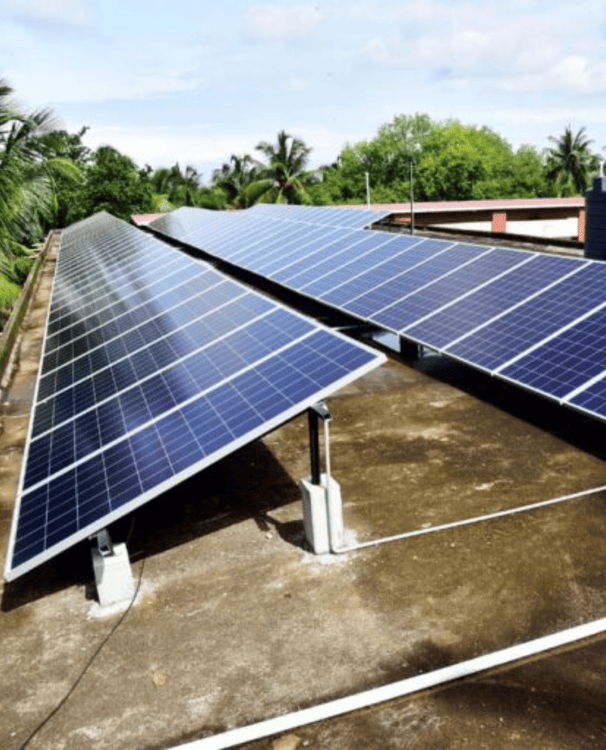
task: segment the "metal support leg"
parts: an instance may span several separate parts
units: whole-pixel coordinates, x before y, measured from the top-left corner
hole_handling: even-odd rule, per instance
[[[307,541],[314,552],[320,554],[337,551],[343,545],[343,527],[340,488],[330,475],[330,452],[328,424],[331,418],[330,412],[324,403],[319,403],[309,409],[308,414],[310,445],[311,477],[307,480],[302,480],[300,484],[302,492],[305,534]],[[326,472],[321,474],[320,465],[318,423],[319,418],[323,421],[324,429]]]
[[[318,424],[318,415],[311,407],[308,411],[309,436],[310,452],[311,476],[311,483],[317,486],[320,482],[320,466],[319,447]]]

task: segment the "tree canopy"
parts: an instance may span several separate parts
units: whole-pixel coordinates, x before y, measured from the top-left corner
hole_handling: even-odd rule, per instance
[[[317,180],[315,173],[307,169],[310,154],[312,149],[301,140],[287,133],[283,130],[277,134],[277,140],[276,144],[265,141],[259,142],[255,148],[265,157],[265,162],[257,161],[257,199],[262,202],[291,203],[297,204],[312,203],[307,189]]]
[[[42,240],[47,226],[56,219],[56,181],[60,179],[75,180],[79,177],[78,169],[68,157],[56,154],[49,155],[44,148],[44,140],[55,127],[52,111],[43,109],[27,113],[13,103],[12,97],[13,90],[5,80],[0,79],[0,274],[0,310],[4,311],[11,305],[19,290],[19,286],[24,280],[31,264],[31,258],[28,251]]]
[[[586,137],[584,127],[580,128],[575,135],[568,125],[560,137],[549,136],[549,140],[555,145],[547,150],[546,176],[553,187],[556,196],[565,196],[583,194],[588,189],[591,177],[597,168],[598,162],[597,156],[590,152],[589,147],[592,141]]]
[[[367,201],[365,173],[368,173],[371,190],[371,200],[375,202],[397,202],[410,200],[410,163],[414,166],[414,199],[419,200],[456,200],[522,197],[539,197],[550,193],[544,166],[544,157],[532,145],[523,145],[516,152],[505,139],[489,128],[462,124],[459,120],[433,121],[427,114],[417,113],[413,115],[397,115],[392,122],[381,125],[373,139],[345,145],[336,162],[323,168],[321,184],[311,192],[318,202],[347,202],[358,203]]]

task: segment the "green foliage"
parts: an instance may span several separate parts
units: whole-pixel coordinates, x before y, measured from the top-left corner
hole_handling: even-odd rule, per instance
[[[128,221],[133,214],[150,212],[152,208],[152,189],[144,171],[139,169],[131,159],[110,146],[101,146],[94,153],[91,164],[87,170],[82,193],[82,209],[85,216],[101,211],[106,211],[119,218]]]
[[[84,217],[85,211],[82,201],[81,188],[83,186],[87,167],[92,162],[92,152],[82,143],[82,139],[88,128],[83,128],[76,134],[71,134],[64,130],[55,130],[40,136],[38,140],[38,148],[45,159],[53,190],[52,216],[48,222],[47,229],[64,227]]]
[[[8,84],[0,79],[0,252],[9,256],[24,246],[34,244],[41,239],[43,222],[52,214],[52,186],[46,163],[38,147],[38,136],[52,126],[52,116],[48,110],[40,110],[29,114],[21,112],[12,104],[10,97],[12,90]]]
[[[527,198],[542,197],[550,195],[545,172],[545,160],[542,154],[533,146],[529,144],[524,144],[514,153],[513,168],[513,176],[511,193],[508,197]]]
[[[11,281],[0,272],[0,329],[1,331],[10,315],[11,309],[18,298],[21,290],[19,285]]]
[[[315,203],[364,203],[367,199],[365,172],[369,175],[371,202],[407,202],[410,198],[411,162],[414,168],[414,199],[433,201],[530,197],[547,194],[543,157],[531,146],[523,146],[515,153],[507,141],[489,128],[464,125],[455,119],[434,123],[426,113],[411,115],[397,115],[392,122],[381,126],[374,139],[346,145],[340,153],[337,163],[323,168],[321,184],[311,191]]]
[[[335,164],[321,168],[321,185],[312,189],[311,193],[315,202],[346,203],[365,203],[367,199],[366,182],[366,172],[369,177],[372,202],[392,202],[407,201],[410,194],[410,161],[418,155],[437,125],[427,114],[417,113],[413,115],[397,115],[392,122],[381,125],[374,139],[345,145]]]
[[[250,155],[232,155],[229,162],[224,164],[213,172],[212,181],[214,186],[221,194],[225,203],[234,208],[246,208],[256,203],[256,195],[260,188],[257,184],[261,178],[258,166]]]
[[[556,145],[546,151],[547,168],[546,176],[552,195],[560,197],[584,194],[589,187],[591,176],[596,170],[598,166],[598,158],[590,152],[589,145],[593,142],[585,136],[585,127],[580,128],[575,135],[568,125],[562,136],[548,138]]]
[[[502,198],[511,195],[513,179],[513,163],[514,155],[510,145],[500,136],[489,129],[463,125],[458,120],[450,120],[436,127],[426,140],[416,168],[418,194],[422,199],[436,201]]]
[[[279,131],[276,144],[262,141],[255,147],[265,158],[265,162],[257,162],[256,181],[250,184],[247,189],[248,198],[253,202],[303,204],[311,204],[309,189],[317,180],[316,173],[307,169],[311,147],[307,146],[303,141],[288,134],[284,131]]]
[[[54,125],[52,113],[48,110],[39,110],[29,113],[21,111],[11,100],[12,88],[0,78],[0,307],[6,312],[6,306],[15,300],[17,291],[27,276],[31,263],[27,249],[40,243],[49,224],[55,220],[56,199],[55,180],[58,176],[73,176],[72,164],[69,158],[50,158],[44,144]]]

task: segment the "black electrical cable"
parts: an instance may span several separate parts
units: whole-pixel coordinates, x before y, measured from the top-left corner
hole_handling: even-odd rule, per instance
[[[100,653],[116,631],[120,626],[130,611],[138,595],[140,589],[145,560],[143,559],[134,593],[127,607],[117,622],[111,629],[91,657],[67,693],[61,700],[44,719],[32,732],[21,746],[19,750],[24,750],[32,740],[48,723],[60,710],[67,702],[78,686]],[[132,524],[129,533],[128,537],[132,531]]]

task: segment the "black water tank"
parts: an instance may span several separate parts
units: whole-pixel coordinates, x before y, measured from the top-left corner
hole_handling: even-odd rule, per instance
[[[586,192],[585,200],[586,210],[586,220],[584,254],[587,258],[599,260],[606,260],[606,177],[597,175],[594,179],[593,187]]]

